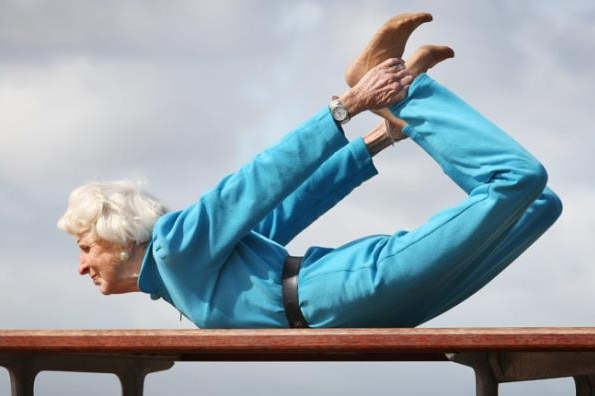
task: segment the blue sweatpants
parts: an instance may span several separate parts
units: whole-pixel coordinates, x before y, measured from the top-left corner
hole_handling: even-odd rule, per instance
[[[535,241],[559,217],[562,207],[560,200],[546,185],[547,175],[542,165],[513,139],[454,94],[423,73],[411,85],[408,97],[391,108],[392,112],[407,123],[404,132],[436,161],[447,175],[468,194],[467,198],[456,206],[440,212],[418,228],[410,231],[397,231],[392,235],[369,236],[334,249],[314,247],[306,252],[299,277],[300,306],[311,327],[390,327],[416,326],[446,311],[472,295],[504,269]],[[336,186],[336,195],[327,197],[334,204],[344,197],[340,186]]]

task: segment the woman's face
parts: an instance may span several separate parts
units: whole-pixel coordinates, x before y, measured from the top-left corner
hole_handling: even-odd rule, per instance
[[[93,239],[85,233],[76,240],[80,250],[79,265],[79,275],[89,275],[93,281],[95,285],[99,287],[101,293],[105,295],[124,292],[123,288],[124,284],[124,269],[120,257],[121,247],[114,243],[101,240]]]

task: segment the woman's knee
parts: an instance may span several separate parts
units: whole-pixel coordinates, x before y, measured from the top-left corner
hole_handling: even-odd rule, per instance
[[[519,176],[516,184],[528,195],[530,199],[535,199],[541,195],[546,187],[548,179],[548,174],[544,166],[537,160],[531,158],[520,161],[519,165],[515,168]]]
[[[539,198],[541,202],[543,209],[543,216],[547,216],[547,219],[549,219],[549,223],[552,224],[559,218],[563,210],[563,204],[561,200],[557,194],[550,189],[546,187],[543,192]]]

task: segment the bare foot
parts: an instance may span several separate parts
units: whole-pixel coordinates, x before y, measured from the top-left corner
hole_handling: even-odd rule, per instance
[[[377,65],[390,58],[401,58],[407,41],[412,32],[421,24],[432,20],[432,15],[428,13],[413,13],[409,14],[400,14],[390,19],[384,24],[380,28],[376,33],[363,51],[348,68],[345,75],[346,82],[351,87],[357,84],[364,74]]]
[[[417,49],[405,63],[406,68],[410,71],[414,79],[420,74],[425,72],[439,63],[449,58],[454,58],[454,52],[450,47],[444,46],[426,45]]]

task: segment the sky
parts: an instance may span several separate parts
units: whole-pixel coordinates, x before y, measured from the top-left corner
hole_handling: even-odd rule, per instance
[[[103,297],[87,278],[77,275],[77,250],[73,238],[55,228],[72,188],[92,180],[139,179],[173,210],[192,203],[203,192],[327,104],[330,98],[347,90],[342,73],[387,18],[403,12],[424,11],[432,13],[435,21],[420,27],[410,38],[404,57],[422,44],[445,44],[455,49],[456,57],[431,70],[430,75],[457,93],[517,139],[547,167],[550,185],[564,201],[564,213],[552,229],[496,279],[461,305],[423,325],[429,327],[538,326],[595,326],[595,212],[591,207],[595,199],[595,138],[591,127],[595,105],[595,4],[590,0],[504,0],[398,1],[367,0],[325,1],[154,1],[0,0],[0,217],[3,227],[0,236],[0,325],[1,329],[194,328],[174,308],[140,293]],[[364,393],[430,394],[473,394],[474,384],[472,370],[450,363],[359,363],[178,363],[172,370],[148,376],[145,395],[161,395],[174,389],[177,395],[285,394],[358,395]],[[439,210],[458,203],[464,195],[413,142],[406,140],[375,157],[379,175],[356,191],[292,242],[288,250],[298,256],[310,245],[335,246],[362,236],[414,228]],[[117,379],[107,375],[42,373],[35,384],[37,395],[119,395]],[[566,379],[500,386],[503,395],[572,393],[572,381]],[[344,126],[349,139],[361,136],[379,122],[376,116],[364,114]],[[0,368],[0,394],[9,393],[8,373]]]

